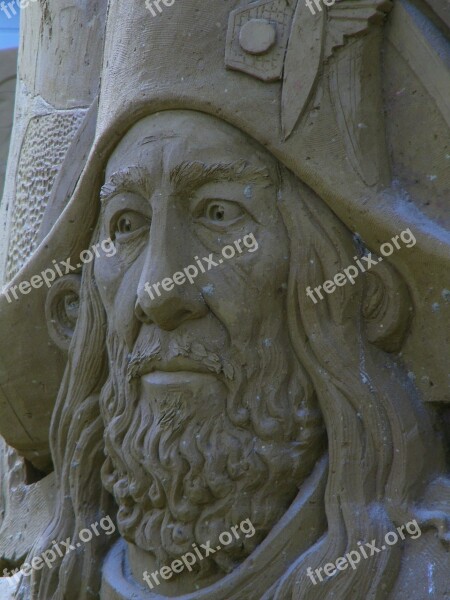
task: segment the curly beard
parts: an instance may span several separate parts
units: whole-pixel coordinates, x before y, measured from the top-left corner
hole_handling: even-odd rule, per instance
[[[265,331],[259,331],[260,346],[243,352],[232,348],[227,359],[196,341],[192,341],[154,328],[145,339],[138,339],[131,356],[115,334],[109,334],[107,343],[111,367],[110,374],[101,394],[102,415],[105,422],[105,446],[107,458],[102,469],[103,486],[114,495],[119,508],[117,520],[119,532],[129,542],[153,554],[160,567],[192,549],[192,543],[202,544],[210,540],[213,548],[217,546],[219,534],[249,518],[257,532],[254,536],[236,540],[196,565],[200,577],[233,570],[264,538],[286,510],[324,449],[325,431],[309,378],[295,356],[286,333],[274,322],[265,324]],[[196,385],[156,387],[151,398],[142,394],[142,380],[136,375],[142,365],[176,356],[187,357],[201,363],[212,373],[203,376],[205,384],[197,381]]]

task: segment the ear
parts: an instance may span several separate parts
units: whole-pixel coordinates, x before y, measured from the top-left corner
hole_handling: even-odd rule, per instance
[[[405,283],[393,266],[386,262],[377,265],[376,270],[365,273],[364,282],[362,313],[365,321],[365,332],[369,341],[381,349],[388,352],[396,352],[400,350],[404,339],[408,331],[413,314],[413,306],[409,291]]]
[[[81,275],[72,274],[64,276],[56,281],[51,287],[47,295],[45,309],[48,330],[51,338],[60,349],[68,351],[75,328],[78,316]]]

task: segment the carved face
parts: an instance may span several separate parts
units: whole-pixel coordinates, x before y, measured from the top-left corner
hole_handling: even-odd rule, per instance
[[[284,296],[280,292],[287,279],[289,253],[287,235],[277,207],[276,188],[276,165],[270,155],[264,156],[238,131],[211,117],[188,111],[167,111],[142,120],[129,131],[114,152],[108,164],[103,194],[102,235],[116,240],[118,251],[114,260],[98,260],[95,273],[104,304],[116,332],[131,350],[143,323],[153,323],[164,330],[199,328],[205,334],[214,314],[223,326],[222,333],[247,343],[256,325],[276,310],[281,317]],[[199,274],[193,283],[175,284],[169,292],[160,285],[147,291],[143,286],[161,283],[190,265],[196,266]],[[233,244],[252,233],[257,242],[250,250],[241,242],[242,253]],[[235,247],[236,257],[224,260],[220,252],[226,244]],[[216,267],[203,260],[212,253],[225,262]],[[194,257],[199,258],[207,273],[202,273]],[[201,325],[187,322],[201,320]]]
[[[274,159],[233,128],[213,118],[190,111],[167,111],[141,120],[125,135],[108,162],[103,190],[100,239],[111,237],[118,248],[115,256],[95,263],[95,277],[108,318],[108,348],[111,370],[101,401],[106,430],[107,459],[102,479],[119,504],[118,523],[122,535],[140,547],[154,553],[161,563],[186,551],[194,541],[216,540],[221,531],[245,518],[251,518],[258,534],[252,539],[240,541],[214,556],[208,568],[232,569],[262,539],[286,509],[317,458],[322,438],[321,420],[313,405],[314,394],[308,379],[291,348],[284,311],[289,258],[287,233],[277,207],[280,180]],[[196,265],[197,275],[179,285],[174,274]]]

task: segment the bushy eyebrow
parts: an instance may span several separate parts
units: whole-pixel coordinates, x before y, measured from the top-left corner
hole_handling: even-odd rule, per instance
[[[254,167],[244,160],[238,160],[227,163],[206,164],[200,161],[184,161],[172,169],[170,173],[170,180],[177,188],[181,188],[184,193],[191,193],[199,186],[210,182],[227,181],[251,183],[258,183],[266,187],[273,184],[269,171],[266,167]],[[149,173],[144,167],[131,166],[119,170],[113,173],[101,188],[100,193],[100,199],[103,205],[116,194],[126,191],[148,196],[152,193],[149,187]]]
[[[170,180],[176,187],[181,188],[185,193],[189,193],[199,186],[210,182],[227,181],[251,183],[259,183],[266,187],[273,184],[269,171],[266,167],[254,167],[244,160],[238,160],[228,163],[222,163],[206,164],[200,161],[185,161],[173,168],[170,174]]]
[[[142,194],[148,191],[149,174],[146,169],[136,166],[132,166],[119,170],[113,173],[101,188],[100,193],[100,199],[103,205],[113,196],[121,192],[128,191]]]

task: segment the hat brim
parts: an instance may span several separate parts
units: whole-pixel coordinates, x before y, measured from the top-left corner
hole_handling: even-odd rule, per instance
[[[95,222],[98,205],[85,191],[95,190],[101,177],[100,160],[92,147],[95,131],[97,100],[87,112],[84,122],[69,149],[56,179],[48,204],[51,212],[45,215],[49,232],[23,267],[3,289],[0,298],[0,433],[10,445],[41,470],[45,470],[50,466],[49,429],[52,412],[67,360],[67,353],[54,342],[49,333],[45,310],[46,300],[49,289],[44,283],[37,287],[27,286],[25,293],[21,293],[18,286],[49,269],[54,269],[54,260],[58,263],[64,260],[79,258],[80,252],[87,247]],[[69,202],[56,219],[58,205],[63,206],[68,197]]]

